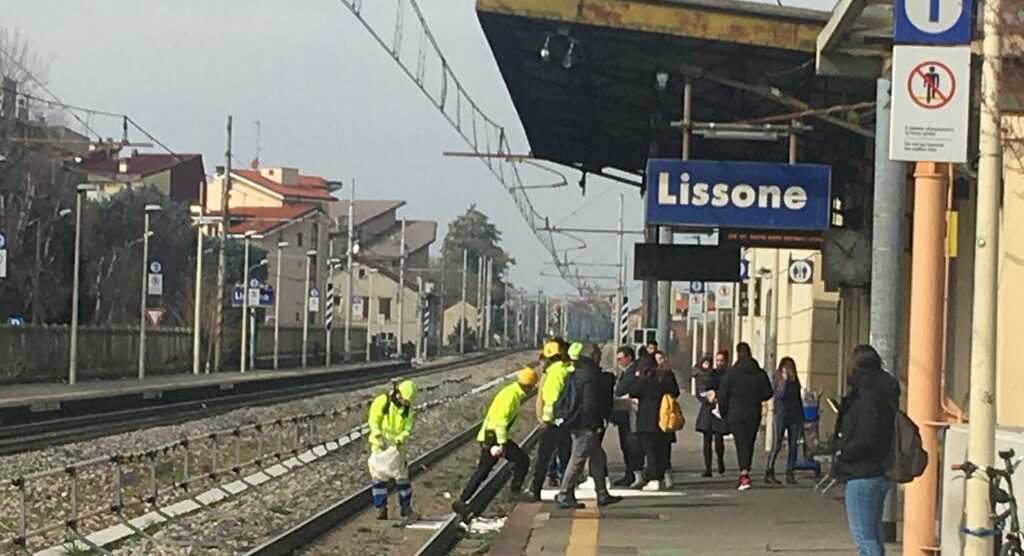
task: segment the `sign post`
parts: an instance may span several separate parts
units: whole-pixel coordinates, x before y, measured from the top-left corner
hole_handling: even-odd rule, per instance
[[[163,285],[162,264],[156,259],[149,261],[148,266],[147,294],[151,296],[162,296],[163,290]]]

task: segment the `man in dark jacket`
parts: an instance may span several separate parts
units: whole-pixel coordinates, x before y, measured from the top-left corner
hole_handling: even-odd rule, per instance
[[[643,452],[634,430],[636,415],[636,404],[628,395],[629,387],[637,380],[636,373],[636,355],[634,349],[628,346],[621,346],[616,353],[616,362],[622,370],[615,384],[616,407],[622,407],[613,411],[610,421],[615,424],[618,432],[619,443],[626,469],[624,477],[614,482],[615,486],[629,487],[634,486],[638,488],[643,485]]]
[[[768,376],[752,356],[750,346],[746,343],[739,343],[736,349],[737,361],[726,373],[722,380],[719,395],[719,408],[722,415],[734,437],[740,474],[738,490],[744,491],[751,488],[750,474],[756,437],[761,423],[762,403],[770,399],[773,392]]]
[[[581,346],[580,355],[575,363],[575,372],[567,379],[573,381],[580,398],[580,411],[574,422],[560,424],[569,428],[572,439],[572,452],[562,480],[561,487],[556,502],[560,509],[577,509],[583,507],[575,498],[575,488],[583,472],[584,466],[589,459],[591,476],[594,480],[598,506],[605,506],[621,500],[609,494],[606,483],[607,467],[607,456],[601,444],[613,404],[614,376],[601,370],[599,366],[601,358],[601,349],[592,343]]]

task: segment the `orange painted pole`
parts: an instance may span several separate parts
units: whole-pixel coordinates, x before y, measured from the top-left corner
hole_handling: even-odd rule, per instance
[[[906,486],[904,496],[903,555],[934,554],[937,548],[935,525],[939,474],[938,430],[935,425],[941,415],[940,408],[943,331],[943,314],[946,208],[948,181],[947,164],[918,162],[915,169],[911,279],[907,413],[920,427],[924,449],[928,452],[929,462],[924,474]]]

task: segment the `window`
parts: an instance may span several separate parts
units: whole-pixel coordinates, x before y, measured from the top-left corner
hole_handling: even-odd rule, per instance
[[[370,304],[368,297],[361,297],[362,301],[362,309],[360,317],[365,320],[369,317]]]
[[[311,247],[314,251],[319,249],[319,226],[317,223],[313,223],[312,227],[311,240]]]
[[[383,315],[385,321],[391,321],[391,298],[378,298],[379,307],[378,311],[380,315]]]
[[[303,247],[303,234],[298,232],[297,237],[297,247]]]
[[[366,277],[366,269],[364,268],[360,268],[358,272],[358,278],[361,279],[365,279]]]

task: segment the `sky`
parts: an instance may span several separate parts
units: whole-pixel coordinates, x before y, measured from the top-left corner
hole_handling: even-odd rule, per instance
[[[127,114],[176,152],[202,153],[208,172],[224,162],[226,116],[235,117],[234,149],[238,160],[248,162],[256,155],[256,120],[261,121],[261,162],[266,166],[288,166],[348,183],[355,179],[359,198],[407,200],[401,215],[411,219],[433,219],[441,224],[435,249],[439,248],[446,224],[474,204],[492,219],[503,234],[503,246],[517,261],[510,275],[516,286],[561,295],[571,290],[556,274],[549,257],[496,180],[478,160],[442,156],[443,151],[465,151],[466,147],[433,106],[339,0],[106,0],[86,3],[75,0],[0,0],[1,26],[18,31],[45,64],[48,87],[65,103]],[[452,67],[482,110],[507,129],[513,152],[528,152],[525,135],[475,14],[473,0],[420,0],[421,7]],[[530,194],[536,207],[552,224],[611,229],[617,225],[620,195],[624,198],[627,229],[640,229],[642,208],[637,189],[590,177],[585,197],[576,185],[580,175],[567,170],[568,187]],[[615,235],[587,235],[587,250],[570,252],[569,259],[590,263],[615,263]],[[119,122],[95,116],[87,121],[105,135],[119,137]],[[782,0],[786,6],[831,9],[832,0]],[[613,268],[584,267],[584,274],[613,275]],[[532,178],[550,182],[552,177],[534,174]],[[404,41],[419,40],[410,31]],[[385,0],[364,0],[365,6]]]

